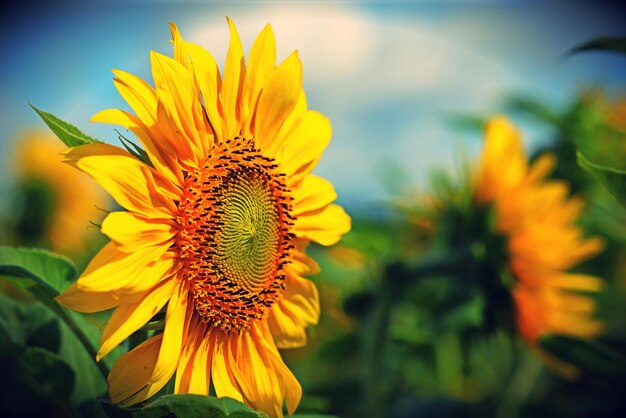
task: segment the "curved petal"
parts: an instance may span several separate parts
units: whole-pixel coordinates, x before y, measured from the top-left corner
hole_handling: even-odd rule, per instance
[[[163,334],[160,334],[145,341],[141,344],[131,351],[122,355],[113,366],[108,377],[109,395],[113,403],[124,403],[135,394],[144,393],[147,387],[147,382],[156,363],[161,346]]]
[[[180,172],[180,168],[171,156],[175,154],[171,151],[163,148],[163,141],[158,141],[153,138],[154,133],[136,116],[120,109],[106,109],[97,113],[91,117],[90,122],[104,123],[117,125],[125,127],[133,132],[144,147],[147,154],[155,169],[173,183],[178,184],[182,182],[182,175]]]
[[[144,291],[162,279],[164,273],[173,266],[172,258],[162,258],[169,246],[165,245],[148,247],[131,253],[120,251],[113,242],[108,242],[90,262],[77,281],[78,288],[85,291],[96,292],[106,292],[110,291],[126,293],[135,293]]]
[[[283,124],[295,107],[300,95],[302,80],[302,66],[299,58],[297,52],[293,52],[276,70],[261,93],[256,114],[255,127],[255,136],[258,147],[262,150],[268,147],[271,141],[275,140],[279,131]]]
[[[178,288],[171,292],[166,314],[165,327],[163,334],[163,343],[159,353],[159,357],[149,381],[149,384],[157,384],[160,382],[167,382],[176,370],[182,349],[184,331],[189,322],[191,315],[188,309],[188,290],[184,283],[178,284]]]
[[[165,218],[172,217],[171,208],[176,205],[164,196],[157,193],[151,193],[150,186],[155,184],[157,178],[161,184],[169,184],[169,181],[163,178],[150,167],[119,148],[108,144],[88,144],[73,148],[65,152],[65,161],[90,175],[104,188],[105,188],[122,207],[139,213],[150,218]]]
[[[148,322],[167,303],[175,289],[177,282],[175,278],[171,278],[163,281],[140,297],[136,302],[125,304],[120,306],[114,311],[105,328],[101,340],[101,345],[97,356],[97,360],[105,356],[129,336]]]
[[[154,246],[162,244],[171,239],[176,232],[176,226],[173,221],[166,219],[147,219],[131,212],[120,212],[109,213],[102,223],[101,232],[106,235],[112,240],[116,242],[118,249],[125,252],[134,252],[150,246]]]
[[[229,339],[237,337],[234,335],[223,334],[218,332],[212,332],[211,336],[216,339],[213,348],[213,353],[211,364],[212,382],[218,397],[229,397],[237,400],[243,403],[242,391],[241,387],[229,363],[229,357],[231,357]]]
[[[260,94],[264,86],[275,70],[276,56],[276,50],[274,34],[270,25],[268,23],[258,36],[252,46],[249,57],[249,61],[245,79],[242,100],[242,134],[246,137],[253,137],[255,122],[256,111]]]
[[[170,141],[172,148],[176,150],[178,158],[182,161],[197,161],[205,156],[212,142],[208,137],[210,130],[206,121],[200,99],[193,76],[185,66],[171,58],[152,51],[151,55],[152,71],[155,82],[158,100],[157,113],[159,127],[164,129],[165,138]]]
[[[224,139],[222,134],[223,130],[223,122],[219,110],[223,106],[219,94],[221,87],[221,78],[217,64],[211,54],[203,48],[192,43],[184,41],[180,35],[175,24],[169,23],[173,38],[175,50],[175,58],[188,67],[194,76],[195,82],[201,92],[203,99],[203,104],[207,114],[210,123],[216,137]],[[187,58],[188,56],[189,62],[187,63]]]
[[[304,178],[299,187],[293,191],[294,202],[293,205],[294,208],[293,213],[296,217],[303,213],[320,209],[326,206],[336,199],[337,195],[332,184],[328,181],[315,175],[309,175]]]
[[[319,295],[316,286],[309,280],[299,277],[295,273],[288,272],[286,282],[286,287],[282,298],[276,301],[272,307],[268,319],[268,323],[276,344],[278,348],[293,348],[300,347],[306,344],[306,328],[318,323],[320,311]]]
[[[248,332],[242,333],[239,340],[239,353],[238,363],[249,365],[241,369],[247,382],[248,386],[244,395],[246,402],[254,408],[262,410],[275,418],[283,418],[282,406],[285,402],[289,415],[293,414],[300,400],[302,392],[300,384],[281,359],[277,349],[272,340],[270,332],[265,322],[259,322],[250,328]]]
[[[224,139],[229,139],[234,137],[239,134],[241,126],[241,99],[243,87],[243,82],[246,70],[242,45],[236,28],[230,18],[227,19],[230,30],[230,43],[227,55],[222,86],[221,95],[223,106],[223,119],[225,124]]]
[[[77,283],[74,283],[61,294],[55,298],[57,302],[66,307],[79,312],[88,313],[98,312],[110,309],[118,306],[121,302],[118,296],[111,292],[92,292],[83,290],[78,287]]]
[[[332,134],[332,127],[330,122],[327,117],[316,111],[307,111],[295,122],[291,131],[285,134],[283,147],[277,153],[275,157],[280,165],[280,170],[288,175],[289,186],[297,183],[312,170],[330,141]]]
[[[322,209],[304,213],[298,215],[292,230],[297,237],[306,238],[326,246],[335,244],[346,233],[350,230],[351,224],[351,220],[342,207],[332,204]]]

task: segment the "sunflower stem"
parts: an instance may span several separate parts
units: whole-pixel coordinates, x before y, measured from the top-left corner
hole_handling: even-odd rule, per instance
[[[89,339],[83,332],[73,318],[71,314],[64,309],[59,309],[57,313],[60,319],[66,324],[86,350],[91,358],[94,359],[96,366],[106,382],[109,374],[109,369],[103,361],[95,361],[98,352]]]
[[[363,391],[366,416],[373,418],[380,418],[384,417],[386,411],[383,390],[383,365],[384,356],[387,340],[391,309],[394,297],[393,286],[390,285],[388,271],[391,269],[386,269],[378,294],[375,304],[370,316],[370,333],[367,333],[364,343],[364,359],[365,375]]]
[[[365,334],[363,357],[364,355],[364,381],[363,386],[364,404],[366,408],[365,415],[371,418],[381,418],[387,416],[386,407],[384,378],[383,374],[385,351],[388,341],[388,332],[393,304],[397,300],[401,298],[407,283],[413,283],[434,274],[457,275],[465,270],[468,260],[472,259],[472,254],[467,249],[454,252],[436,255],[427,255],[418,259],[405,262],[399,262],[390,263],[385,267],[375,303],[370,314],[369,321],[370,326]]]

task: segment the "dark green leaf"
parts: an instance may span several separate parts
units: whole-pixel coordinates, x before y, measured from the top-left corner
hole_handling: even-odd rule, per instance
[[[578,367],[584,371],[605,375],[626,375],[626,358],[608,346],[599,341],[583,341],[571,337],[559,335],[549,335],[542,338],[539,343],[542,347],[560,359],[572,364]]]
[[[262,418],[267,417],[266,413],[254,411],[245,405],[239,402],[229,398],[218,398],[200,395],[184,394],[177,395],[166,395],[161,397],[141,408],[124,408],[111,403],[107,401],[102,401],[102,406],[107,415],[112,418],[162,418],[174,416],[178,418],[190,418],[194,417],[213,418]]]
[[[120,132],[116,130],[118,134],[119,139],[122,144],[127,151],[136,158],[142,161],[148,165],[153,166],[146,151],[141,148],[137,145],[123,136]]]
[[[592,162],[579,151],[577,154],[577,159],[579,166],[586,170],[602,184],[616,199],[622,206],[626,207],[626,171],[619,169],[608,167]]]
[[[605,37],[601,38],[598,38],[591,40],[576,47],[569,51],[568,55],[576,54],[581,52],[592,51],[597,51],[616,52],[626,54],[626,38],[620,37]]]
[[[73,370],[70,367],[60,356],[49,351],[38,347],[26,347],[18,355],[17,360],[20,366],[46,394],[48,393],[59,399],[68,400],[73,389],[75,378]]]
[[[53,299],[70,285],[76,276],[76,268],[69,259],[44,250],[6,247],[0,247],[0,276],[22,288],[51,310],[67,325],[87,351],[90,358],[95,360],[96,352],[93,341],[85,333],[86,327],[81,326],[82,316],[76,315],[63,308]],[[98,367],[103,376],[108,375],[108,370],[104,363],[98,363]]]
[[[30,335],[26,341],[26,345],[43,348],[55,353],[58,353],[61,343],[61,333],[58,318],[53,318],[39,327]]]
[[[64,121],[49,113],[43,111],[30,104],[31,107],[36,111],[46,124],[63,143],[69,147],[73,147],[93,143],[101,143],[103,142],[88,136],[74,126]]]

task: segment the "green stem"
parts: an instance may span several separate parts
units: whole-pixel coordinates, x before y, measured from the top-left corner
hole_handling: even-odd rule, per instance
[[[56,311],[59,317],[69,328],[74,334],[86,350],[91,358],[95,360],[98,352],[91,342],[71,316],[72,315],[62,308]],[[106,383],[109,373],[109,369],[103,361],[96,361],[95,363]]]
[[[364,342],[365,371],[364,390],[365,403],[367,416],[371,418],[381,418],[385,416],[385,403],[382,389],[383,371],[383,363],[389,327],[391,309],[393,302],[393,291],[391,286],[386,285],[387,278],[385,275],[375,306],[371,313],[370,320],[371,325],[370,333],[366,333],[366,339]]]
[[[407,263],[401,262],[392,263],[386,266],[380,285],[375,303],[370,315],[368,323],[372,325],[364,335],[364,379],[363,386],[364,404],[366,408],[366,416],[373,418],[381,418],[386,416],[386,403],[384,398],[383,367],[392,307],[396,299],[400,297],[407,283],[418,281],[423,278],[435,274],[453,275],[463,271],[467,261],[472,255],[467,252],[458,252],[434,256],[427,256]]]

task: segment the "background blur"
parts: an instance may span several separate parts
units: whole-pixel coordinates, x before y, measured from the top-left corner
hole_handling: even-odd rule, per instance
[[[572,133],[563,127],[588,121],[578,112],[595,93],[613,104],[626,94],[626,59],[623,55],[595,52],[569,56],[565,52],[595,37],[626,36],[625,10],[608,1],[388,2],[288,2],[284,1],[210,2],[160,1],[21,2],[0,11],[0,34],[4,48],[0,77],[0,239],[4,243],[55,247],[41,237],[31,241],[16,237],[17,225],[28,225],[24,213],[33,185],[20,183],[19,141],[47,130],[28,102],[73,124],[89,135],[118,145],[114,126],[88,123],[90,116],[105,108],[128,108],[113,86],[111,69],[122,69],[150,81],[149,50],[170,54],[168,21],[176,22],[184,38],[208,48],[222,69],[229,37],[225,16],[233,18],[247,53],[258,32],[269,22],[275,31],[279,62],[295,49],[300,52],[309,107],[327,115],[333,123],[333,139],[315,172],[334,183],[340,204],[353,216],[355,229],[335,250],[311,249],[324,271],[317,277],[323,306],[322,321],[307,348],[286,352],[286,359],[304,386],[303,410],[352,417],[363,416],[368,389],[362,378],[379,377],[389,417],[434,416],[617,416],[623,405],[624,377],[577,383],[563,381],[542,369],[517,340],[497,334],[468,347],[456,331],[472,324],[476,314],[469,305],[455,312],[455,317],[424,333],[424,321],[433,321],[437,313],[392,312],[390,334],[394,343],[381,370],[368,374],[368,359],[377,348],[368,347],[370,322],[367,308],[384,264],[398,257],[397,245],[410,245],[400,234],[406,231],[389,209],[392,201],[409,190],[429,190],[428,181],[432,169],[451,169],[476,156],[482,144],[481,123],[490,115],[503,112],[521,129],[528,151],[550,148],[560,156]],[[607,237],[609,252],[589,270],[617,284],[624,277],[625,211],[609,203],[589,214],[584,222],[594,234]],[[81,265],[103,242],[85,220],[83,232],[92,237],[82,248],[63,250]],[[623,311],[610,311],[612,339],[624,341]],[[586,190],[573,161],[563,175],[578,190]],[[422,303],[448,291],[427,283],[421,291]],[[101,208],[114,207],[103,197],[93,198]],[[600,202],[611,199],[594,192],[587,196]],[[622,306],[625,299],[614,298],[610,304]],[[98,222],[98,212],[86,218]],[[421,360],[403,364],[405,358]]]

